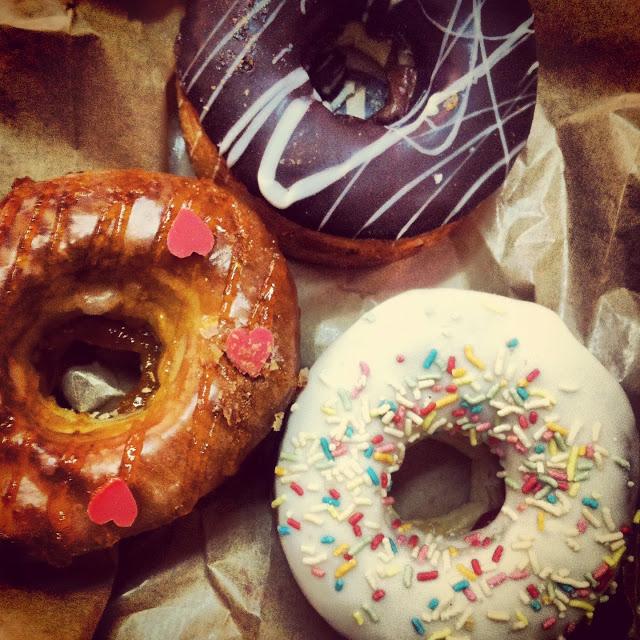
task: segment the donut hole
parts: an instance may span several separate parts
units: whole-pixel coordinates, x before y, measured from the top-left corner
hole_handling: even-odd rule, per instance
[[[391,494],[395,498],[394,509],[401,521],[410,521],[423,531],[443,535],[459,535],[487,525],[495,519],[505,501],[505,483],[495,475],[502,469],[498,458],[491,453],[487,447],[472,447],[461,439],[428,438],[419,441],[408,448],[400,469],[393,474]]]
[[[399,86],[403,81],[398,73],[398,68],[413,69],[413,58],[410,47],[404,43],[400,44],[393,36],[371,36],[361,22],[349,21],[338,33],[319,34],[303,59],[303,64],[309,75],[311,83],[328,110],[337,115],[350,116],[360,120],[378,119],[383,118],[384,122],[391,122],[403,116],[409,106],[411,95],[401,109],[389,114],[391,104],[397,102],[396,97]]]
[[[39,390],[42,395],[53,399],[59,407],[101,418],[112,415],[126,413],[143,407],[158,388],[157,364],[162,350],[160,343],[150,326],[139,319],[81,315],[51,324],[43,333],[33,352],[31,361],[39,377]]]

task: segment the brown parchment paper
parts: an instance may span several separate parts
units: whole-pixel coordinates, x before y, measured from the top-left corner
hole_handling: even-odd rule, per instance
[[[432,249],[383,268],[342,271],[292,264],[302,308],[302,356],[306,366],[368,307],[410,287],[445,286],[483,290],[535,301],[556,310],[575,333],[622,383],[640,419],[640,4],[635,0],[533,0],[540,62],[538,100],[531,136],[501,191],[468,216],[450,238]],[[256,450],[235,477],[202,501],[194,513],[170,526],[125,542],[119,546],[119,567],[108,603],[107,599],[113,567],[96,566],[87,585],[60,574],[42,579],[26,571],[0,576],[0,611],[12,604],[0,621],[0,638],[89,638],[102,608],[107,605],[95,635],[98,640],[305,639],[338,638],[306,602],[291,577],[274,531],[273,515],[269,507],[279,435],[274,433]],[[188,174],[189,168],[171,109],[172,48],[182,8],[175,2],[98,2],[64,3],[58,0],[0,0],[0,193],[18,176],[51,177],[71,170],[136,166]],[[623,638],[632,612],[622,596],[603,606],[592,627],[580,638]],[[43,635],[34,617],[44,601],[47,597],[50,635]],[[634,583],[636,566],[628,562],[620,583]],[[83,599],[99,606],[80,606]]]

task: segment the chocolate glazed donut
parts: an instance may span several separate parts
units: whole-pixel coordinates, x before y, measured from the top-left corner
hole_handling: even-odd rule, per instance
[[[348,3],[331,0],[195,0],[188,5],[177,47],[181,123],[196,172],[228,181],[227,167],[252,193],[272,205],[260,210],[276,231],[286,252],[314,262],[386,262],[437,238],[499,186],[529,133],[535,100],[537,67],[532,16],[526,0],[455,0],[354,0]],[[388,91],[383,106],[368,120],[329,110],[344,74],[344,61],[327,44],[340,39],[355,22],[368,37],[391,43],[382,59]]]
[[[72,175],[47,182],[18,181],[0,207],[0,539],[20,543],[33,555],[59,565],[91,549],[110,546],[121,538],[160,525],[190,511],[198,499],[235,471],[248,452],[270,431],[276,413],[284,410],[295,388],[298,369],[298,310],[294,285],[275,242],[254,212],[212,182],[137,171],[113,171]],[[79,412],[66,405],[59,392],[61,370],[88,357],[106,365],[135,361],[138,378],[109,410]]]

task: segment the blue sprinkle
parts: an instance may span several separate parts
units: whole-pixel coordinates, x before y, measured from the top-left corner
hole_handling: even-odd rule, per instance
[[[460,402],[460,406],[468,409],[470,406],[468,402],[464,400]]]
[[[323,535],[320,540],[322,544],[333,544],[336,540],[334,536],[328,535]]]
[[[364,452],[364,456],[367,458],[371,458],[374,452],[374,448],[373,445],[369,445],[369,446]]]
[[[334,587],[337,592],[339,592],[343,589],[344,585],[344,580],[341,578],[340,578],[335,581],[335,585]]]
[[[565,584],[560,584],[560,588],[565,592],[569,594],[573,593],[574,592],[574,588],[572,586]]]
[[[367,472],[372,481],[373,485],[375,486],[379,486],[380,482],[379,477],[371,466],[367,467]]]
[[[520,397],[522,400],[526,400],[529,398],[529,394],[527,390],[523,387],[517,387],[516,389],[517,393]]]
[[[455,592],[459,592],[463,591],[468,588],[469,588],[470,584],[468,580],[462,580],[452,585],[452,587]]]
[[[396,402],[391,400],[387,400],[386,403],[387,404],[390,406],[390,410],[394,412],[394,413],[397,412],[398,408],[398,406]]]
[[[333,461],[334,457],[330,449],[329,440],[325,437],[321,437],[320,439],[320,443],[322,448],[325,455],[328,460]]]
[[[415,617],[414,616],[411,620],[412,626],[413,624],[414,629],[418,635],[423,636],[425,635],[425,628],[423,624],[419,618]]]
[[[279,535],[283,536],[288,535],[291,533],[289,526],[285,525],[279,525],[277,528]]]
[[[332,497],[328,496],[324,496],[322,499],[323,503],[331,505],[335,507],[339,507],[340,505],[340,501]]]
[[[425,359],[423,363],[423,368],[425,369],[429,369],[432,365],[434,362],[436,358],[438,353],[436,349],[431,349],[429,353]]]
[[[428,604],[428,608],[431,610],[435,610],[438,606],[440,602],[439,601],[437,598],[433,598]]]
[[[350,424],[345,431],[345,435],[349,438],[351,438],[353,434],[353,428]]]
[[[534,449],[535,453],[540,454],[545,452],[545,445],[538,443],[540,444],[536,444]]]
[[[598,509],[599,505],[599,501],[594,498],[588,497],[584,497],[582,500],[582,504],[591,508],[592,509]]]
[[[519,344],[519,340],[516,338],[511,338],[506,344],[507,347],[511,349],[512,349],[518,346]]]
[[[389,537],[388,539],[390,544],[391,549],[394,554],[396,554],[398,553],[398,549],[396,544],[394,540],[393,539]]]
[[[482,412],[483,410],[483,406],[479,404],[480,405],[475,405],[471,407],[470,412],[473,414],[478,414]]]
[[[552,504],[556,504],[558,500],[557,496],[553,493],[549,493],[546,498],[548,502]]]
[[[530,605],[533,610],[537,612],[539,612],[540,611],[542,607],[540,601],[536,599],[532,600],[531,599]]]

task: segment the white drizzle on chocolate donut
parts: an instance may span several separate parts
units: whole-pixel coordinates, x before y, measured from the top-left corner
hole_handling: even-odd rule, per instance
[[[391,299],[369,312],[332,344],[311,369],[309,381],[289,419],[276,472],[278,531],[294,576],[312,605],[345,637],[381,640],[412,638],[481,640],[514,636],[526,640],[569,636],[582,616],[591,616],[625,552],[624,534],[630,524],[637,495],[638,437],[629,403],[617,382],[572,335],[557,316],[541,306],[481,293],[441,289],[410,291]],[[501,460],[506,488],[505,504],[493,522],[466,535],[436,535],[398,517],[390,491],[395,472],[402,465],[406,449],[419,440],[439,435],[490,448]]]
[[[196,109],[204,129],[238,177],[256,194],[262,195],[287,218],[307,228],[346,237],[396,239],[418,235],[446,223],[467,212],[500,184],[513,160],[525,143],[533,113],[537,68],[530,10],[524,0],[506,4],[495,0],[459,0],[453,3],[436,0],[405,0],[384,9],[384,1],[337,3],[327,0],[263,0],[257,3],[240,0],[212,3],[205,0],[190,2],[178,42],[178,73],[185,93]],[[408,112],[387,126],[331,113],[325,108],[302,63],[306,50],[331,23],[340,24],[352,20],[381,23],[380,15],[409,41],[416,58],[417,88]]]

